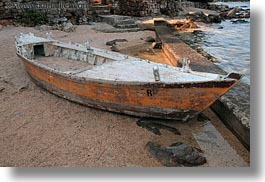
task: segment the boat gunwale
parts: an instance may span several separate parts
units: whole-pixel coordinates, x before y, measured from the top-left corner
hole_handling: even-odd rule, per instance
[[[157,88],[161,87],[166,88],[188,88],[192,87],[197,88],[211,88],[215,87],[226,88],[230,87],[237,83],[241,79],[236,79],[230,78],[222,80],[201,81],[193,82],[177,82],[167,83],[159,81],[149,82],[144,82],[126,81],[114,80],[98,79],[86,77],[82,77],[59,71],[36,61],[37,60],[32,60],[25,57],[18,53],[16,54],[24,60],[32,64],[41,69],[50,73],[56,74],[56,75],[66,79],[83,83],[84,82],[89,82],[103,84],[119,85],[134,86],[139,86],[143,88],[148,88],[152,87]]]

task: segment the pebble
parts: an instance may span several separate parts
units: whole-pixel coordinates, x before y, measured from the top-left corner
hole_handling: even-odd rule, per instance
[[[111,51],[117,52],[121,52],[120,51],[116,46],[117,45],[112,45],[111,47]]]
[[[155,42],[155,39],[153,37],[149,36],[148,36],[145,41],[148,42]]]

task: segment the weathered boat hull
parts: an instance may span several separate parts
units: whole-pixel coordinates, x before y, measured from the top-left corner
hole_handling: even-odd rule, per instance
[[[207,108],[222,95],[226,93],[238,80],[234,80],[215,81],[195,83],[176,83],[172,84],[156,83],[132,83],[97,80],[92,80],[59,73],[41,66],[34,62],[23,57],[18,54],[22,59],[28,73],[36,84],[57,95],[72,101],[92,107],[110,111],[144,117],[149,117],[180,120],[186,121]]]

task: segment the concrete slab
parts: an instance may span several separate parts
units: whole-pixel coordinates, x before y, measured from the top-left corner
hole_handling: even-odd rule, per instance
[[[221,119],[236,135],[243,143],[249,150],[250,143],[250,86],[242,82],[234,87],[227,93],[223,96],[216,102],[211,107],[217,114]],[[182,58],[185,57],[190,58],[191,62],[190,66],[192,70],[206,72],[222,74],[226,74],[226,72],[211,62],[175,36],[169,28],[165,26],[156,26],[155,29],[157,38],[157,42],[158,41],[162,42],[162,48],[164,52],[167,56],[170,61],[170,64],[174,66],[180,66]]]

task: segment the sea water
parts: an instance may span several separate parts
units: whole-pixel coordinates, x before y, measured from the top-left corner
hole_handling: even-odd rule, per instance
[[[203,33],[196,36],[196,44],[200,46],[207,52],[213,56],[217,58],[218,62],[214,64],[216,64],[226,71],[229,72],[235,72],[240,73],[245,75],[242,81],[250,85],[250,18],[245,18],[247,22],[234,24],[231,22],[236,19],[221,21],[223,22],[219,24],[213,23],[215,24],[208,24],[201,28],[202,31],[203,29]],[[230,6],[228,7],[246,6],[246,8],[250,8],[250,2],[229,2],[227,3],[221,3]]]

